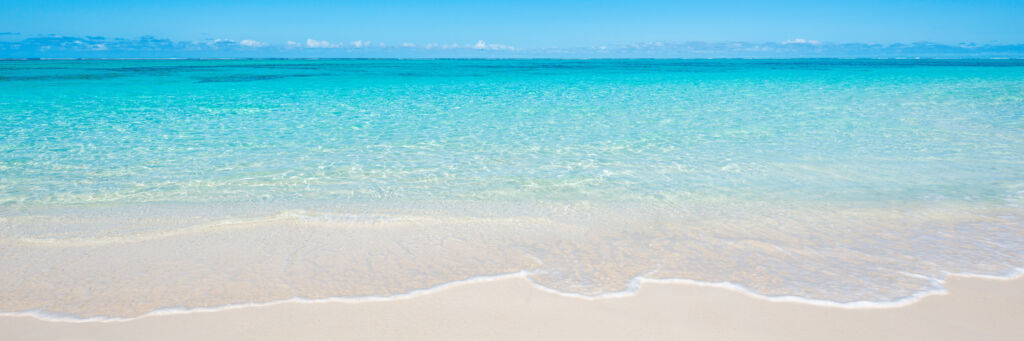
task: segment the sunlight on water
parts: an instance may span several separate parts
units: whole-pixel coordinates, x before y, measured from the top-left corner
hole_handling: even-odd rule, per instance
[[[1024,265],[1024,64],[1020,61],[798,60],[667,60],[573,61],[515,60],[322,60],[142,61],[0,61],[0,260],[0,290],[14,294],[0,300],[0,311],[42,311],[80,316],[133,316],[164,307],[192,307],[304,297],[392,295],[477,276],[528,271],[536,283],[566,293],[597,295],[624,290],[635,276],[735,283],[757,293],[841,302],[890,302],[935,289],[948,272],[1007,276]],[[160,290],[125,291],[130,287]]]

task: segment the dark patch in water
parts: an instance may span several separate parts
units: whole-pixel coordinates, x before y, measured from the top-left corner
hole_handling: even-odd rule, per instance
[[[0,65],[0,70],[19,70],[23,71],[42,70],[51,70],[66,69],[70,69],[70,67],[30,67],[30,68],[18,66],[4,66]]]
[[[122,77],[122,75],[116,74],[78,74],[76,75],[43,75],[21,76],[0,76],[0,81],[40,81],[63,80],[98,80]]]
[[[167,73],[179,71],[208,71],[231,68],[234,69],[271,69],[294,70],[309,70],[320,69],[324,65],[308,64],[246,64],[244,65],[178,65],[156,66],[145,66],[112,68],[96,68],[100,70],[135,73]]]
[[[247,82],[277,79],[307,77],[318,76],[314,74],[295,74],[291,75],[234,75],[211,77],[196,77],[198,83],[228,82]]]
[[[328,66],[331,64],[266,64],[262,65],[250,65],[249,67],[253,68],[268,69],[279,69],[304,70],[308,70],[321,69],[326,66]]]

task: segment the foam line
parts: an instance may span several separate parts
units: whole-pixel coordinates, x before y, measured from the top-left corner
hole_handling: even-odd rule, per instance
[[[526,270],[513,273],[472,277],[464,280],[449,282],[432,287],[389,296],[335,297],[312,299],[299,297],[260,303],[243,303],[197,308],[171,307],[160,309],[134,317],[110,317],[104,316],[80,317],[37,310],[17,312],[0,312],[0,316],[11,317],[32,317],[43,321],[71,323],[109,323],[124,322],[151,317],[199,313],[208,313],[248,308],[266,307],[294,303],[308,304],[327,303],[364,303],[408,300],[446,290],[467,285],[519,278],[525,280],[534,287],[544,292],[575,299],[590,300],[616,299],[635,296],[644,284],[657,284],[688,285],[717,288],[740,293],[752,298],[779,303],[794,303],[842,309],[889,309],[909,306],[927,297],[948,294],[947,290],[941,285],[946,283],[949,277],[973,278],[989,280],[1014,280],[1024,277],[1024,268],[1016,268],[1005,276],[972,274],[946,273],[946,279],[932,279],[935,283],[940,285],[939,289],[922,291],[900,300],[879,302],[865,301],[843,302],[805,298],[797,296],[772,296],[760,294],[740,285],[729,282],[708,282],[686,279],[655,279],[644,277],[657,271],[656,270],[633,278],[628,284],[626,290],[595,295],[587,295],[563,292],[538,284],[529,277],[535,273]]]

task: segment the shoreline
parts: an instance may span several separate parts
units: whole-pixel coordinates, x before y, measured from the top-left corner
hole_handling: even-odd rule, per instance
[[[49,321],[25,314],[18,316],[0,315],[0,337],[18,339],[105,339],[260,338],[273,339],[294,337],[314,339],[344,337],[379,339],[496,338],[559,338],[589,336],[599,338],[645,337],[658,338],[696,337],[746,339],[794,339],[824,337],[835,339],[909,338],[930,337],[961,339],[976,331],[997,339],[1010,339],[1024,336],[1024,331],[1015,328],[1019,317],[1024,315],[1024,278],[993,279],[951,275],[944,285],[948,291],[925,295],[916,301],[899,307],[833,307],[786,301],[772,301],[722,286],[676,283],[642,283],[634,293],[614,298],[581,299],[542,290],[518,273],[469,282],[458,282],[396,298],[317,302],[285,301],[153,314],[117,321]]]
[[[540,289],[572,298],[607,298],[633,295],[640,283],[678,283],[730,288],[769,301],[795,301],[830,306],[897,307],[942,290],[941,280],[953,273],[975,273],[1014,277],[1023,273],[1014,244],[1019,238],[1013,229],[1018,221],[987,211],[983,215],[961,207],[955,215],[940,207],[907,211],[858,208],[821,215],[822,209],[782,209],[761,206],[737,207],[738,215],[719,215],[726,207],[697,208],[676,212],[625,203],[607,206],[589,202],[556,204],[507,205],[498,215],[486,202],[477,206],[443,203],[414,210],[365,206],[280,211],[255,218],[242,214],[254,208],[235,208],[225,220],[206,216],[221,207],[210,207],[175,220],[182,207],[157,205],[138,207],[133,215],[103,215],[112,208],[59,212],[38,216],[25,214],[3,218],[13,226],[33,226],[32,233],[5,232],[0,241],[15,256],[1,260],[0,265],[17,271],[4,284],[13,299],[0,301],[0,316],[34,316],[52,321],[124,320],[140,316],[173,314],[291,302],[338,302],[391,300],[425,294],[467,282],[489,281],[511,276],[529,277]],[[71,233],[53,233],[72,222],[84,227]],[[972,244],[1004,241],[993,249],[969,248]],[[925,225],[944,231],[917,239]],[[48,288],[43,283],[70,283]],[[145,227],[132,229],[127,221]],[[817,225],[834,227],[823,232]]]
[[[1024,281],[1024,268],[1018,268],[1007,275],[950,274],[944,279],[931,279],[940,285],[940,289],[922,291],[898,300],[874,302],[870,301],[838,302],[794,296],[771,296],[760,294],[741,285],[728,282],[706,282],[688,279],[658,279],[639,276],[629,282],[627,289],[621,291],[592,295],[562,292],[537,283],[529,278],[532,273],[526,270],[513,273],[492,275],[482,275],[398,294],[385,296],[307,298],[299,297],[263,302],[252,302],[203,307],[166,307],[136,316],[122,317],[98,316],[84,317],[41,311],[0,312],[0,318],[15,317],[29,317],[46,322],[69,323],[122,323],[152,317],[222,312],[243,309],[256,309],[291,304],[351,304],[389,302],[415,299],[462,287],[500,281],[521,280],[529,284],[533,289],[557,296],[573,299],[589,301],[629,298],[638,295],[642,287],[650,285],[689,286],[720,289],[741,294],[752,299],[775,303],[789,303],[837,309],[897,309],[915,304],[929,297],[950,294],[945,286],[949,281],[970,280],[1003,281]]]

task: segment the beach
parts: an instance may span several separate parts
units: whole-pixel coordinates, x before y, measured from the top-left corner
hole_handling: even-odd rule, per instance
[[[0,339],[92,338],[97,339],[175,338],[562,339],[570,338],[825,339],[1018,338],[1024,258],[1024,62],[1017,60],[770,59],[648,60],[241,59],[237,60],[1,60],[0,143]]]
[[[998,280],[971,278],[953,278],[946,283],[948,293],[928,296],[915,303],[893,308],[838,308],[791,302],[773,302],[737,291],[717,287],[681,284],[644,284],[636,294],[623,297],[590,300],[563,296],[539,289],[520,277],[514,277],[452,286],[413,297],[390,300],[359,302],[280,303],[200,312],[171,313],[115,322],[57,322],[28,317],[0,316],[0,338],[23,340],[132,340],[231,339],[259,340],[288,339],[434,340],[471,339],[511,340],[554,340],[575,339],[610,340],[633,339],[662,340],[692,339],[709,340],[873,340],[891,339],[912,340],[1014,340],[1024,338],[1020,323],[1024,315],[1024,279]]]

